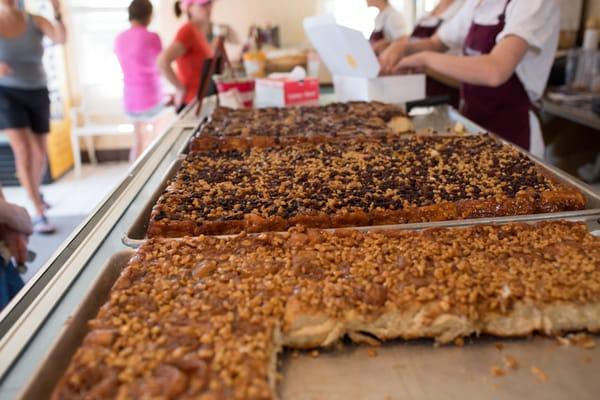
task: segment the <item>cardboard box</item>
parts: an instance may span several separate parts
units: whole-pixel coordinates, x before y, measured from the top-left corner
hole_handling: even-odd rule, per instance
[[[224,80],[219,76],[215,76],[214,78],[219,94],[219,101],[222,106],[236,109],[239,108],[252,108],[254,104],[255,90],[255,81],[252,79]]]
[[[305,105],[314,105],[318,104],[320,92],[319,81],[317,78],[308,78],[298,81],[283,78],[265,78],[256,80],[256,103],[258,107],[281,107]]]
[[[417,74],[379,77],[380,64],[370,44],[361,32],[338,25],[331,16],[321,16],[304,19],[304,27],[307,35],[323,61],[332,74],[337,101],[379,101],[398,104],[424,99],[426,95],[426,78],[424,74]]]

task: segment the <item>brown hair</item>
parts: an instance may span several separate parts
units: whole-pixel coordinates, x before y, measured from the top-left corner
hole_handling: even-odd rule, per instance
[[[129,6],[128,10],[129,12],[129,21],[134,21],[142,23],[148,22],[152,14],[153,10],[152,3],[148,0],[133,0]]]
[[[177,18],[181,17],[182,13],[183,15],[182,5],[180,0],[177,0],[174,5],[174,11]]]

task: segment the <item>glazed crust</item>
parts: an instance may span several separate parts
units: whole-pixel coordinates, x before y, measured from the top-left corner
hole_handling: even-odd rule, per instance
[[[281,142],[257,143],[252,139],[232,139],[202,138],[200,151],[190,155],[153,210],[148,232],[148,237],[172,237],[237,234],[243,231],[253,233],[286,230],[297,225],[315,228],[335,228],[445,221],[478,218],[525,215],[580,210],[586,207],[586,198],[577,189],[563,185],[545,174],[526,156],[486,135],[462,137],[413,137],[382,142],[370,138],[354,139],[351,143],[341,139],[315,138],[289,138],[284,146]],[[282,169],[287,169],[288,178],[279,179]],[[304,200],[301,211],[293,204]],[[238,180],[240,171],[244,171],[246,178]],[[360,171],[360,178],[347,178]],[[280,182],[278,188],[271,184],[275,181]],[[255,164],[264,165],[256,171]],[[392,172],[382,175],[384,169]],[[248,204],[244,209],[238,204]]]
[[[225,240],[209,237],[151,240],[139,249],[114,286],[107,302],[90,325],[90,331],[52,394],[54,400],[109,398],[226,399],[275,399],[276,357],[284,346],[303,349],[330,346],[347,334],[358,341],[366,331],[381,340],[431,338],[445,344],[461,337],[486,333],[503,337],[523,337],[537,331],[552,336],[567,331],[600,331],[600,239],[591,235],[583,223],[553,222],[534,225],[514,224],[420,231],[390,231],[362,233],[353,230],[333,232],[299,229],[283,234],[243,235]]]

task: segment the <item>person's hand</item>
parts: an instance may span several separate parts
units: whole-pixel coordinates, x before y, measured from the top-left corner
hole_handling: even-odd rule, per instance
[[[9,203],[4,200],[0,200],[0,216],[2,219],[2,224],[11,230],[27,235],[31,235],[33,231],[31,219],[26,209],[17,205]]]
[[[430,52],[421,52],[416,54],[406,57],[399,61],[399,63],[392,69],[392,73],[422,72],[429,66],[429,60],[432,53]]]
[[[0,226],[0,241],[4,242],[10,251],[11,255],[15,260],[18,265],[24,265],[27,261],[27,252],[28,236],[18,232],[12,230],[4,226]]]
[[[184,104],[186,92],[185,88],[177,88],[175,93],[174,96],[174,104],[176,109],[178,109]]]
[[[372,47],[376,55],[381,55],[384,50],[390,45],[390,42],[384,39],[372,43]]]
[[[388,75],[393,73],[395,67],[405,54],[406,50],[407,44],[406,40],[400,39],[393,42],[384,50],[382,52],[379,57],[379,61],[381,66],[381,75]]]
[[[1,62],[0,63],[0,77],[4,77],[9,75],[13,73],[13,71],[9,64]]]

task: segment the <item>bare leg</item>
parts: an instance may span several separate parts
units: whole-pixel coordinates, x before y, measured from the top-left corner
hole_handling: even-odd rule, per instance
[[[134,124],[134,132],[133,143],[131,148],[130,157],[130,162],[133,163],[136,161],[143,151],[144,147],[144,140],[145,122],[136,121]]]
[[[15,164],[18,178],[21,184],[26,191],[35,208],[36,214],[41,217],[44,213],[44,210],[39,191],[39,186],[40,182],[37,176],[38,172],[33,171],[40,167],[34,167],[35,161],[29,137],[32,133],[27,129],[10,129],[3,131],[9,139],[15,158]]]
[[[46,172],[48,156],[47,155],[47,134],[43,135],[38,135],[30,133],[29,135],[33,157],[35,161],[33,165],[32,178],[40,187]]]

